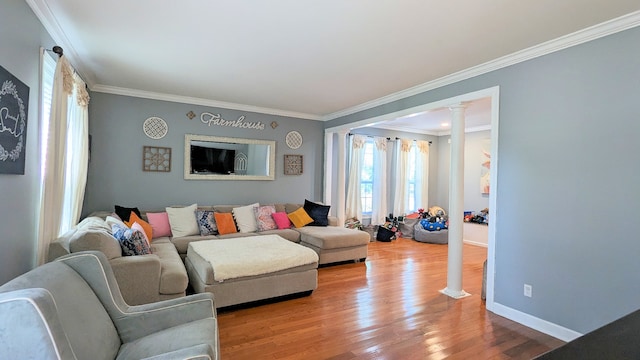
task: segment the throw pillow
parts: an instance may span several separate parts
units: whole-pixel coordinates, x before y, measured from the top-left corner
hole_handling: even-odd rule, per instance
[[[137,222],[135,222],[130,226],[131,230],[136,230],[141,232],[144,236],[144,238],[147,243],[147,245],[150,245],[150,240],[145,233],[145,230],[141,224]]]
[[[152,230],[153,239],[161,237],[171,237],[172,235],[168,215],[165,211],[160,213],[146,213],[147,218]]]
[[[110,229],[112,229],[113,225],[115,224],[119,225],[123,227],[127,227],[127,226],[116,214],[112,214],[116,216],[108,216],[105,218],[105,222],[106,222]]]
[[[153,230],[150,224],[143,220],[137,215],[132,211],[130,215],[130,219],[129,222],[125,222],[125,226],[126,224],[130,229],[134,223],[138,223],[144,230],[145,235],[148,241],[149,241],[153,238],[152,235]]]
[[[259,207],[258,203],[240,207],[233,208],[232,213],[238,227],[239,232],[244,233],[249,233],[257,231],[257,225],[254,210],[255,207]]]
[[[276,224],[279,230],[280,229],[287,229],[291,227],[291,222],[285,212],[274,212],[276,213],[272,213],[272,217]]]
[[[207,210],[196,210],[196,217],[198,224],[201,236],[216,235],[218,231],[214,216],[214,212]]]
[[[192,204],[192,205],[180,208],[167,207],[166,210],[169,220],[173,237],[181,237],[199,234],[198,222],[196,220],[195,212],[197,209],[197,204]]]
[[[314,221],[307,213],[304,209],[305,208],[300,208],[289,214],[288,213],[288,217],[293,224],[296,228],[299,228],[312,223]]]
[[[305,202],[303,208],[314,221],[308,225],[312,226],[328,226],[328,214],[331,206],[316,203],[309,201],[305,199]]]
[[[122,251],[123,256],[129,256],[150,254],[151,252],[149,246],[145,240],[143,232],[131,229],[116,224],[112,226],[113,236],[119,241]]]
[[[121,220],[125,222],[130,220],[130,214],[132,211],[136,213],[140,218],[141,214],[138,208],[136,207],[124,207],[117,205],[115,205],[115,213],[119,216]]]
[[[261,207],[254,208],[254,212],[257,225],[257,231],[265,231],[270,230],[277,229],[277,225],[271,215],[275,212],[275,206],[271,205],[259,206]]]
[[[214,212],[214,216],[217,226],[219,235],[223,235],[232,233],[236,233],[238,232],[234,221],[232,213],[224,213]]]

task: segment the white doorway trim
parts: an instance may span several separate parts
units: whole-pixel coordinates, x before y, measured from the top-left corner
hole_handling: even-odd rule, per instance
[[[488,228],[486,298],[486,309],[495,313],[494,294],[495,266],[495,249],[497,245],[495,239],[496,222],[499,221],[496,211],[499,165],[498,149],[499,113],[499,85],[473,92],[386,114],[330,128],[325,129],[325,166],[324,195],[325,201],[333,199],[333,191],[345,190],[332,185],[334,177],[332,170],[337,170],[337,166],[340,162],[333,156],[333,152],[337,150],[333,145],[327,146],[335,134],[344,134],[352,129],[357,128],[395,119],[407,115],[448,107],[452,105],[489,97],[491,98],[491,165],[490,178],[491,190],[489,196],[489,216],[490,220]],[[335,206],[344,208],[344,203]]]

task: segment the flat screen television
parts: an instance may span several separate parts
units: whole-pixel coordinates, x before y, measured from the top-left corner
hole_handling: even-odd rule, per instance
[[[191,145],[191,173],[233,174],[234,172],[234,168],[235,150],[229,149],[223,149],[206,147]]]

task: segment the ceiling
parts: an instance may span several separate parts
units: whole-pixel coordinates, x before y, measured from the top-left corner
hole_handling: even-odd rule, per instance
[[[381,98],[419,86],[609,20],[640,10],[639,0],[548,0],[526,1],[502,0],[469,1],[405,0],[269,0],[208,0],[186,0],[160,3],[153,0],[26,0],[93,91],[121,94],[321,120],[327,120]]]

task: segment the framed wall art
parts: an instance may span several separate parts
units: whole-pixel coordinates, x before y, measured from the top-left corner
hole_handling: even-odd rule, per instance
[[[284,155],[284,175],[301,175],[303,172],[303,155]]]
[[[29,87],[22,82],[2,67],[0,65],[0,174],[19,174],[23,175],[25,171],[25,160],[27,129],[27,119],[29,99]]]
[[[143,146],[143,171],[150,172],[171,172],[171,148],[167,147],[163,147]]]

